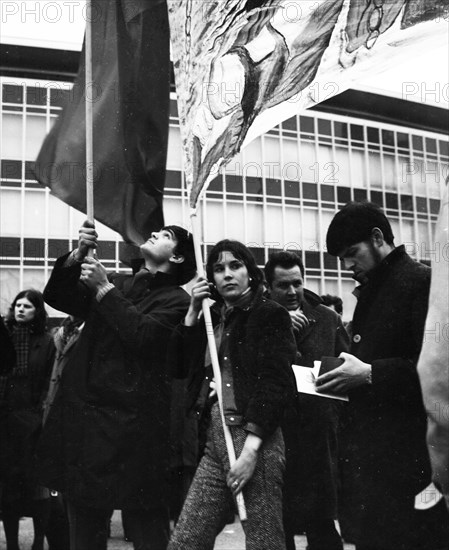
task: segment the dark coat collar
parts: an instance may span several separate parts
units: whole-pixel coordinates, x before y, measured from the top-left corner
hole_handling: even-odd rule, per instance
[[[143,258],[133,259],[130,264],[133,272],[133,276],[138,275],[144,277],[141,273],[142,270],[147,272],[148,276],[149,286],[151,288],[157,288],[165,286],[178,286],[179,284],[177,278],[174,274],[168,274],[164,272],[157,271],[155,275],[151,274],[145,267],[145,263]]]
[[[393,266],[402,260],[407,256],[404,245],[400,245],[394,249],[381,261],[379,265],[367,273],[367,277],[370,282],[383,279]]]
[[[303,301],[302,308],[305,312],[305,308],[309,309],[313,309],[317,307],[318,305],[322,304],[322,300],[320,296],[319,296],[313,292],[307,289],[304,289],[304,299]]]
[[[148,288],[153,289],[169,286],[177,286],[177,281],[175,275],[159,271],[154,274],[150,273],[148,270],[144,269],[138,272],[134,275],[134,279],[138,278],[146,281]]]
[[[302,311],[309,321],[309,325],[302,331],[300,335],[296,337],[298,343],[300,342],[309,336],[315,325],[318,319],[319,315],[316,309],[322,303],[322,299],[316,294],[308,289],[304,289],[304,298],[301,307]]]
[[[260,287],[251,293],[251,299],[249,303],[244,299],[242,306],[237,305],[232,309],[239,309],[242,311],[249,311],[256,305],[265,300],[263,296],[263,289],[264,288]],[[210,307],[212,312],[219,317],[221,316],[222,303],[216,302]]]
[[[136,275],[144,266],[145,265],[144,260],[143,258],[138,258],[131,260],[130,265],[132,269],[133,275]]]
[[[381,262],[381,263],[368,273],[367,274],[367,281],[363,284],[357,287],[356,288],[354,294],[359,302],[363,302],[365,300],[380,288],[385,280],[398,264],[409,258],[404,245],[400,245],[391,251]]]
[[[358,301],[365,288],[374,286],[381,283],[390,270],[394,265],[408,256],[404,245],[400,245],[391,251],[381,262],[381,263],[372,270],[366,274],[366,282],[355,287],[352,293]]]
[[[144,269],[131,276],[129,275],[115,274],[110,277],[110,279],[118,289],[122,291],[130,300],[132,296],[137,299],[142,298],[142,293],[145,289],[154,290],[166,287],[171,287],[178,286],[176,278],[173,274],[169,274],[159,271],[154,274],[151,273],[147,270]]]

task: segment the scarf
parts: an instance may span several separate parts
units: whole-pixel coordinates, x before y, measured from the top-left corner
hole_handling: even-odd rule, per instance
[[[220,321],[214,328],[214,335],[217,349],[219,351],[224,330],[225,324],[230,315],[237,309],[245,310],[249,308],[254,298],[254,293],[249,287],[238,299],[232,306],[226,306],[224,303],[220,308],[219,312],[220,316]],[[205,356],[204,365],[206,367],[212,364],[209,345],[207,345]]]
[[[28,367],[28,357],[31,331],[29,326],[17,324],[13,329],[11,336],[16,352],[16,364],[11,374],[12,377],[24,377],[27,375]]]

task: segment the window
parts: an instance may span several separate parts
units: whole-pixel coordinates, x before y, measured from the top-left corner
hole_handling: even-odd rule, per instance
[[[27,105],[34,105],[45,106],[47,101],[47,88],[38,86],[40,87],[27,86],[26,91],[26,101]]]
[[[423,142],[423,138],[420,136],[413,135],[412,138],[413,149],[415,149],[418,153],[423,151],[424,149]]]
[[[1,153],[3,158],[12,159],[22,157],[22,139],[23,135],[22,114],[3,113],[2,118],[2,149]]]
[[[1,213],[0,220],[0,233],[2,237],[21,235],[21,194],[20,190],[1,189],[0,212]]]
[[[292,198],[299,199],[300,197],[300,188],[299,181],[291,181],[288,180],[284,181],[284,194],[286,198]]]
[[[352,185],[359,187],[367,187],[366,172],[366,167],[364,151],[353,149],[351,151],[351,157],[352,175],[351,179]]]
[[[23,86],[15,85],[3,84],[2,99],[3,103],[23,104]]]
[[[297,119],[296,117],[292,117],[282,123],[282,127],[283,131],[292,132],[297,132]]]
[[[26,128],[25,151],[25,158],[29,160],[35,160],[39,153],[43,141],[47,133],[46,119],[45,116],[39,115],[27,115],[26,120]]]
[[[384,149],[389,151],[393,151],[394,149],[394,135],[393,131],[387,130],[382,130],[382,144]]]
[[[7,179],[10,183],[12,180],[21,180],[22,174],[22,162],[15,160],[2,159],[1,162],[1,178],[3,182],[7,184]]]
[[[280,141],[278,138],[274,138],[265,136],[263,139],[264,143],[264,148],[265,156],[263,161],[264,171],[266,175],[270,178],[281,178],[281,164],[280,160],[281,156],[280,147]]]
[[[324,201],[334,203],[335,201],[335,191],[333,187],[329,185],[321,185],[321,200]]]
[[[56,88],[50,88],[50,102],[52,106],[58,107],[62,108],[71,98],[72,92],[67,85],[63,85]]]
[[[339,187],[338,186],[337,191],[338,202],[342,204],[346,204],[347,202],[351,201],[351,189],[346,187]]]
[[[182,170],[182,145],[179,127],[170,126],[169,131],[169,140],[167,154],[167,169],[175,170],[179,171]]]
[[[261,177],[258,178],[254,177],[247,177],[246,180],[246,191],[248,194],[257,195],[262,195],[263,193],[263,181]]]
[[[379,149],[378,145],[379,145],[380,142],[379,131],[377,128],[368,127],[367,130],[368,142],[370,147],[372,148]],[[377,147],[372,147],[373,145]]]
[[[350,126],[351,135],[351,139],[353,143],[354,141],[356,146],[358,142],[363,142],[364,140],[364,136],[363,127],[358,125],[352,124]]]
[[[300,129],[301,133],[315,134],[315,126],[314,122],[315,122],[313,118],[305,116],[300,116]]]
[[[334,121],[334,132],[335,138],[341,140],[342,143],[347,142],[348,136],[348,127],[346,123]]]

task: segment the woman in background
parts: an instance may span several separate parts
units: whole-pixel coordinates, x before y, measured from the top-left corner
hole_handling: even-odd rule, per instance
[[[21,516],[29,516],[33,517],[34,539],[32,550],[43,550],[45,530],[50,511],[49,491],[43,487],[39,486],[33,474],[33,458],[35,446],[42,426],[42,401],[47,389],[54,358],[54,346],[52,337],[46,330],[47,316],[42,295],[39,291],[32,289],[20,291],[13,301],[5,322],[16,353],[15,364],[7,376],[3,402],[4,414],[1,428],[2,454],[1,475],[3,479],[2,508],[2,515],[8,550],[18,550],[19,521]]]

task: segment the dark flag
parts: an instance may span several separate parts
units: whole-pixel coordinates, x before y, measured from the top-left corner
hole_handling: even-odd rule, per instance
[[[39,182],[51,188],[53,194],[74,208],[86,212],[86,182],[85,93],[93,103],[94,205],[96,219],[120,233],[126,241],[141,244],[153,230],[163,226],[162,205],[168,135],[169,93],[170,79],[169,32],[166,0],[92,0],[92,44],[93,84],[85,91],[85,62],[83,49],[79,72],[65,108],[45,140],[38,157],[35,172]]]

